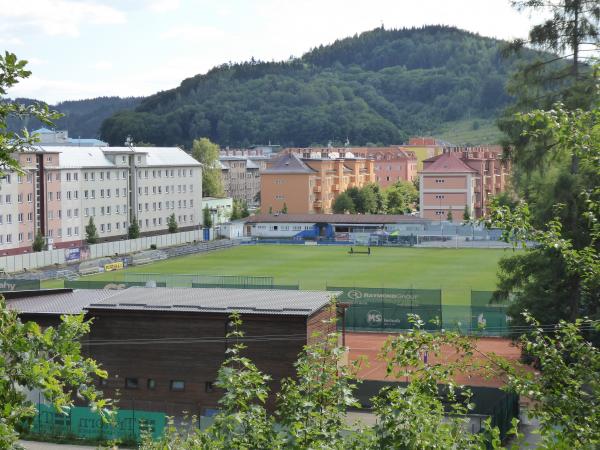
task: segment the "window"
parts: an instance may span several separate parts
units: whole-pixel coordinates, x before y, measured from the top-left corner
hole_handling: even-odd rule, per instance
[[[28,221],[31,222],[33,221],[33,214],[34,213],[30,212],[28,214]]]
[[[214,392],[214,385],[212,381],[209,381],[205,382],[205,391],[206,393],[210,393]]]
[[[105,224],[101,224],[100,226],[100,230],[101,232],[105,232]]]
[[[111,214],[111,208],[112,207],[108,206],[106,208],[106,214],[109,215]]]
[[[18,213],[18,222],[20,223],[24,222],[23,221],[24,214],[22,213]]]
[[[107,189],[106,193],[106,197],[109,198],[111,197],[111,190],[109,189]]]
[[[79,235],[79,227],[74,227],[74,235],[77,236]]]
[[[109,180],[110,180],[110,171],[107,171],[106,174],[106,179]]]
[[[72,195],[71,191],[67,191],[67,199],[70,200],[72,199]],[[58,192],[57,195],[57,200],[58,200],[60,196],[60,192]]]
[[[107,231],[110,232],[111,232],[111,223],[108,223],[107,226]]]
[[[84,180],[87,181],[88,181],[88,173],[86,172],[84,172]]]
[[[22,175],[18,175],[18,183],[21,184],[23,183],[23,179]]]
[[[122,156],[121,159],[121,160],[124,164],[126,161],[126,156]]]
[[[71,173],[67,172],[66,175],[66,181],[71,181]]]
[[[72,235],[72,228],[70,227],[68,227],[66,233],[67,237],[73,236]]]
[[[28,193],[27,195],[27,199],[28,203],[31,203],[33,198],[33,197],[32,193]]]
[[[28,241],[32,241],[33,239],[33,234],[32,232],[28,232]]]
[[[48,194],[48,200],[51,201],[53,200],[53,192],[49,191]],[[9,203],[8,199],[7,198],[7,203]]]
[[[170,383],[170,390],[173,391],[184,391],[185,389],[185,381],[181,380],[171,380]]]
[[[95,199],[95,190],[91,190],[91,198],[94,199]]]
[[[150,390],[154,390],[156,387],[156,381],[153,379],[149,378],[148,380],[147,378],[147,388]]]
[[[122,178],[124,181],[127,177],[127,171],[122,171]]]
[[[79,210],[80,209],[76,208],[73,211],[74,218],[75,216],[76,218],[79,217]]]
[[[18,242],[23,242],[23,236],[24,236],[22,232],[21,232],[19,233],[18,234]]]
[[[48,182],[52,182],[52,173],[49,172],[47,175],[47,180]],[[10,178],[7,179],[10,180]],[[7,182],[10,183],[10,181]]]
[[[54,212],[50,210],[49,212],[48,210],[48,219],[50,220],[54,219]]]
[[[84,199],[88,199],[89,198],[89,194],[88,190],[85,190],[84,193]]]
[[[138,389],[139,385],[138,380],[138,378],[134,378],[128,377],[126,378],[125,379],[125,388],[128,389]]]
[[[8,243],[12,243],[12,234],[7,234],[6,237],[6,242]]]
[[[18,194],[17,197],[18,204],[19,203],[23,203],[23,196],[22,194]]]
[[[100,198],[104,198],[104,189],[101,189],[100,192]],[[102,171],[101,173],[103,173]]]
[[[103,181],[104,179],[104,172],[100,172],[99,175],[100,173],[100,181]]]
[[[74,181],[78,181],[78,173],[74,173],[73,176]]]
[[[87,216],[85,217],[89,216],[89,208],[85,208],[84,211],[84,216]]]

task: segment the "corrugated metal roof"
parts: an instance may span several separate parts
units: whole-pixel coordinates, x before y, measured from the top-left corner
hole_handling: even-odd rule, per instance
[[[53,294],[11,299],[6,300],[8,309],[17,311],[21,313],[38,314],[79,314],[83,312],[88,305],[108,298],[120,292],[115,290],[74,290],[73,292]]]
[[[310,316],[328,303],[334,292],[318,291],[299,291],[256,289],[185,288],[142,288],[132,287],[108,298],[94,302],[89,305],[88,309],[93,315],[93,310],[167,311],[213,313],[223,313],[227,314],[237,311],[244,314]]]
[[[423,223],[430,222],[430,220],[414,216],[406,215],[356,214],[285,214],[273,215],[264,214],[247,217],[246,223],[320,223],[353,224],[385,224],[408,223]]]

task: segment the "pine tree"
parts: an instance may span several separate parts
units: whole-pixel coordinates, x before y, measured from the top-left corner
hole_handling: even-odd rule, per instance
[[[207,205],[204,209],[203,212],[203,223],[205,228],[211,228],[212,226],[212,220],[210,212]]]
[[[177,232],[178,228],[178,226],[175,215],[173,212],[168,218],[167,222],[168,228],[169,233],[173,233]]]
[[[463,222],[469,222],[471,219],[470,211],[468,205],[465,205],[465,207],[463,213]]]
[[[99,238],[96,227],[93,220],[93,217],[90,217],[88,224],[85,228],[86,236],[86,242],[90,244],[96,244]]]
[[[288,208],[286,203],[284,201],[283,207],[281,211],[282,214],[287,214],[288,212]]]
[[[134,239],[139,238],[140,233],[138,220],[137,220],[136,216],[132,216],[132,220],[128,230],[128,235],[129,239]]]
[[[452,222],[453,220],[453,215],[452,208],[450,205],[447,216],[447,220],[448,222]]]
[[[44,246],[45,242],[44,238],[41,232],[41,230],[37,230],[39,231],[36,233],[34,241],[33,240],[32,248],[34,252],[38,252],[42,251]]]

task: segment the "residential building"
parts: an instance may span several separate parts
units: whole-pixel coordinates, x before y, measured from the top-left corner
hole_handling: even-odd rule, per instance
[[[360,188],[369,183],[375,182],[374,165],[372,160],[357,158],[300,158],[294,153],[284,153],[278,158],[269,162],[268,168],[261,173],[261,210],[275,212],[285,211],[298,214],[309,213],[330,213],[333,202],[338,195],[350,187],[356,187]]]
[[[414,152],[399,146],[390,146],[388,147],[322,147],[300,148],[288,148],[283,150],[284,153],[293,153],[300,157],[309,158],[361,158],[374,160],[374,166],[375,180],[381,187],[387,187],[399,181],[412,181],[417,179],[417,158]]]
[[[256,156],[252,157],[238,156],[221,156],[219,162],[220,162],[223,186],[226,196],[238,200],[246,202],[249,205],[255,205],[259,204],[260,180],[260,172],[266,168],[266,162],[269,157]]]
[[[40,128],[32,132],[32,134],[37,134],[39,138],[39,145],[48,146],[71,146],[88,147],[93,146],[108,147],[107,143],[98,139],[92,138],[68,138],[68,130],[52,130],[45,128]]]
[[[453,220],[461,220],[466,206],[471,215],[476,218],[485,216],[489,202],[492,197],[505,191],[507,187],[510,168],[509,164],[502,161],[501,147],[452,147],[445,150],[443,154],[425,160],[423,169],[420,173],[420,205],[421,217],[436,220],[447,220],[449,211],[452,210]]]
[[[130,288],[125,290],[89,290],[37,293],[35,298],[9,293],[8,307],[27,318],[51,324],[56,322],[61,314],[76,314],[84,312],[88,318],[94,318],[89,336],[89,342],[102,342],[106,345],[86,346],[87,353],[108,372],[108,379],[100,382],[99,387],[108,398],[119,398],[119,408],[158,411],[181,418],[184,414],[210,416],[219,408],[219,400],[224,392],[215,386],[218,370],[227,356],[226,350],[233,342],[225,337],[232,329],[230,314],[240,312],[246,347],[244,355],[252,360],[262,372],[271,376],[270,390],[277,393],[281,380],[296,375],[294,363],[305,345],[324,339],[336,328],[330,319],[337,313],[330,305],[330,297],[337,292],[246,289],[181,288]],[[274,393],[267,404],[270,409],[274,407]]]
[[[0,182],[0,255],[30,252],[35,235],[39,229],[45,237],[49,248],[76,247],[84,243],[86,226],[92,217],[101,241],[126,238],[132,218],[138,219],[141,235],[165,233],[168,229],[167,218],[174,213],[181,231],[197,228],[201,220],[201,165],[180,148],[143,147],[83,147],[39,146],[15,155],[26,174],[8,173]]]

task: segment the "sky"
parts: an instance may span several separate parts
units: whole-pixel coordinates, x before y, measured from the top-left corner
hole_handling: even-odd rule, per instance
[[[29,61],[28,68],[34,73],[7,92],[10,97],[29,97],[55,104],[60,101],[105,96],[144,96],[176,87],[186,78],[203,73],[221,63],[246,61],[252,57],[262,60],[285,60],[292,56],[300,56],[313,47],[378,27],[397,28],[437,24],[451,25],[486,36],[507,39],[526,36],[531,25],[540,19],[512,9],[508,0],[121,0],[0,0],[0,51],[10,51]]]

